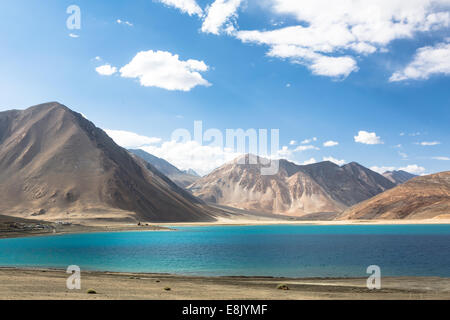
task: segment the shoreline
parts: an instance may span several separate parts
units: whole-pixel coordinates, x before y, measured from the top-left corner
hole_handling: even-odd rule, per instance
[[[230,276],[226,277],[209,277],[168,274],[117,272],[81,271],[81,290],[67,290],[66,281],[69,276],[63,269],[41,268],[24,268],[0,267],[0,300],[20,300],[24,299],[57,300],[111,300],[122,299],[183,300],[301,300],[309,299],[316,300],[331,299],[362,300],[397,299],[408,300],[431,299],[441,299],[450,300],[450,278],[432,277],[382,277],[382,290],[370,290],[366,288],[366,278],[299,278]],[[281,284],[287,285],[290,290],[280,290],[276,288]],[[91,295],[86,293],[88,289],[94,289],[98,294]]]
[[[335,220],[303,221],[295,220],[297,221],[283,220],[260,220],[220,219],[215,222],[196,222],[166,223],[162,223],[159,225],[166,227],[193,226],[254,226],[277,225],[315,225],[332,226],[339,225],[343,226],[354,225],[438,225],[450,225],[450,219],[437,219],[415,220]]]
[[[140,226],[127,224],[91,225],[73,224],[75,225],[61,227],[55,233],[53,230],[39,231],[16,231],[0,232],[0,240],[4,239],[52,236],[72,234],[102,233],[119,232],[143,232],[166,231],[176,231],[176,227],[192,227],[237,226],[280,226],[284,225],[301,226],[348,226],[391,225],[450,225],[450,219],[407,220],[368,220],[316,221],[300,221],[278,220],[225,219],[219,219],[214,222],[191,222],[169,223],[150,223]]]

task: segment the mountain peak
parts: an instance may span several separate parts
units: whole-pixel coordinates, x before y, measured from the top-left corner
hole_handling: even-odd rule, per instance
[[[34,106],[25,110],[0,113],[0,212],[25,218],[42,209],[47,213],[40,218],[44,220],[69,219],[121,219],[126,220],[137,219],[145,221],[187,221],[212,220],[208,208],[204,208],[200,202],[187,192],[177,186],[154,167],[146,166],[143,161],[132,157],[126,150],[120,147],[102,130],[78,113],[57,102],[52,102]]]
[[[262,175],[260,170],[261,166],[259,157],[246,154],[218,168],[208,175],[201,178],[189,187],[193,194],[206,201],[257,211],[293,215],[300,215],[324,212],[339,212],[347,207],[369,198],[395,186],[388,179],[356,163],[341,167],[332,162],[328,161],[307,165],[297,165],[281,158],[278,173],[270,176]],[[253,157],[255,165],[248,165],[248,159]],[[247,165],[234,164],[239,161],[244,161]]]

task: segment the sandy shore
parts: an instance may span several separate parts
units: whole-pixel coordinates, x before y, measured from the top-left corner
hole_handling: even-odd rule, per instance
[[[268,299],[272,300],[337,299],[356,299],[360,300],[373,299],[443,299],[450,300],[450,278],[420,277],[382,278],[382,289],[373,291],[366,289],[366,278],[350,279],[287,279],[247,277],[196,277],[154,274],[111,273],[103,272],[81,272],[81,290],[67,290],[66,285],[66,280],[69,275],[63,270],[37,269],[30,270],[24,269],[0,268],[0,300],[40,299],[51,300],[94,300],[139,299],[164,300],[199,300]],[[280,290],[276,288],[280,284],[286,284],[290,290]],[[98,294],[87,294],[87,289],[94,289]]]

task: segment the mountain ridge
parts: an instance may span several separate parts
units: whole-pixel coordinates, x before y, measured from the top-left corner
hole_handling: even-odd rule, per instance
[[[394,184],[379,174],[356,163],[351,163],[340,167],[332,162],[326,161],[309,165],[297,165],[285,159],[279,160],[279,171],[276,175],[268,176],[261,175],[262,162],[267,163],[267,159],[250,155],[245,155],[225,164],[192,184],[189,188],[195,196],[206,201],[249,210],[260,210],[266,212],[298,216],[314,213],[333,212],[340,212],[352,205],[378,194],[395,186]],[[247,164],[250,158],[256,159],[259,164]],[[242,163],[243,159],[247,160],[246,164]]]
[[[174,182],[181,187],[185,188],[193,183],[200,178],[192,169],[184,171],[180,170],[169,162],[161,158],[155,156],[141,149],[129,149],[128,151],[138,156],[144,160],[151,164],[162,173]],[[195,175],[189,172],[195,173]]]
[[[39,219],[70,219],[74,220],[111,219],[154,221],[214,221],[213,215],[205,204],[177,186],[157,170],[134,158],[124,149],[118,146],[107,134],[81,115],[56,102],[52,102],[34,106],[24,110],[5,111],[0,113],[0,210],[4,214],[27,218],[38,212],[44,212]]]
[[[450,171],[424,176],[416,177],[396,187],[374,197],[358,204],[346,210],[337,218],[338,220],[359,219],[442,219],[450,217]]]

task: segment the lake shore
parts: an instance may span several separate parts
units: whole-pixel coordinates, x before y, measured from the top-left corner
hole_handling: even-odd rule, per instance
[[[139,300],[143,299],[158,300],[236,300],[240,299],[271,300],[311,300],[335,299],[358,300],[400,299],[404,300],[439,299],[450,300],[450,278],[428,277],[388,277],[382,278],[382,290],[367,290],[366,285],[366,278],[316,278],[306,279],[284,278],[254,277],[201,277],[161,274],[125,273],[82,271],[81,276],[81,290],[67,290],[66,281],[69,275],[64,270],[44,269],[0,268],[0,300],[107,300],[128,299]],[[288,286],[289,290],[280,290],[276,288],[280,283]],[[96,294],[87,294],[88,289],[96,290]]]
[[[20,238],[42,236],[51,236],[69,234],[100,233],[105,232],[116,232],[139,231],[145,232],[158,231],[175,231],[173,229],[166,227],[155,225],[145,225],[141,226],[126,224],[123,225],[119,224],[113,224],[104,226],[98,225],[77,225],[61,226],[57,228],[53,229],[48,228],[41,230],[16,230],[0,231],[0,239],[13,238]]]
[[[313,225],[324,226],[328,225],[332,226],[365,225],[415,225],[446,224],[450,224],[450,219],[407,220],[351,220],[311,221],[279,219],[262,219],[240,218],[235,219],[220,218],[213,222],[194,222],[190,223],[186,222],[176,223],[145,223],[141,225],[114,223],[101,224],[103,223],[76,224],[54,227],[41,230],[0,230],[0,239],[39,236],[47,236],[69,234],[76,234],[100,232],[155,231],[174,231],[177,227],[226,226],[255,226],[278,225]],[[49,224],[51,222],[41,222]]]
[[[232,219],[220,218],[214,222],[203,222],[181,223],[170,223],[160,224],[163,226],[173,227],[182,226],[236,226],[281,225],[334,225],[388,225],[418,225],[441,224],[450,224],[450,219],[435,219],[413,220],[313,220],[309,221],[305,220],[295,220],[293,221],[284,219],[274,220],[237,219]]]

